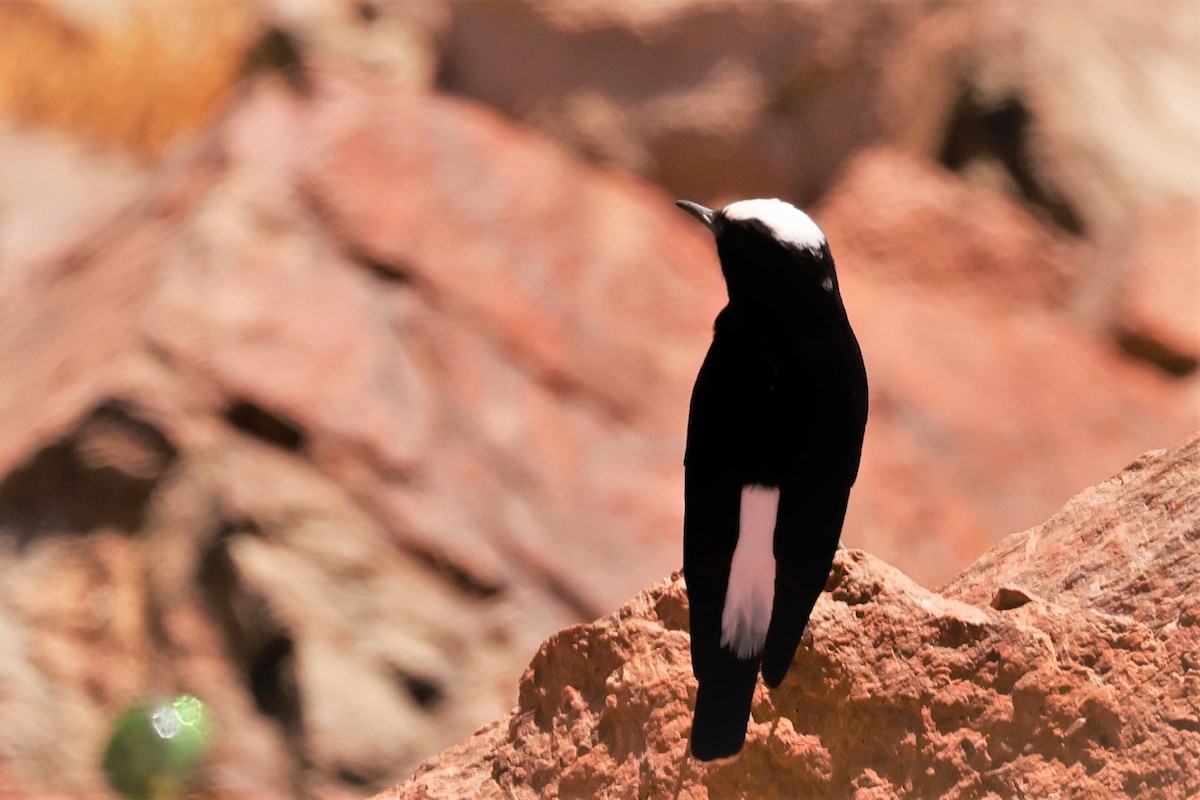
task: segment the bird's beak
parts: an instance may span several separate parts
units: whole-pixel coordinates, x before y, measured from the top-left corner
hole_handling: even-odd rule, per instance
[[[677,200],[676,205],[703,223],[711,230],[714,228],[714,224],[715,212],[710,209],[696,203],[684,200]]]

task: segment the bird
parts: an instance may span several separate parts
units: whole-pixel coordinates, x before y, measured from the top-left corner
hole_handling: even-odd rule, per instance
[[[849,497],[859,469],[868,411],[867,377],[862,353],[844,307],[833,258],[824,232],[804,211],[781,199],[747,199],[713,210],[683,199],[675,204],[711,229],[729,300],[715,319],[712,341],[697,375],[690,402],[684,458],[684,538],[683,571],[689,603],[692,668],[698,683],[691,738],[692,757],[704,761],[733,756],[743,748],[758,675],[773,690],[784,680],[818,597],[827,581],[839,543]]]

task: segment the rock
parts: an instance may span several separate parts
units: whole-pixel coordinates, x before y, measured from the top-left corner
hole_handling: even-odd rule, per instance
[[[858,148],[887,142],[964,167],[990,161],[1014,190],[1050,215],[1055,201],[1072,206],[1078,222],[1090,226],[1147,190],[1193,195],[1197,139],[1182,101],[1197,82],[1190,33],[1196,29],[1195,9],[1181,1],[1134,13],[1120,1],[1096,0],[1083,18],[1054,5],[1017,11],[999,2],[955,5],[858,0],[833,7],[801,0],[720,4],[686,1],[648,7],[632,0],[564,5],[538,0],[520,0],[504,5],[454,2],[442,43],[440,86],[478,99],[537,126],[607,163],[651,175],[676,191],[723,196],[782,191],[800,200],[812,200]],[[1161,70],[1144,70],[1122,53],[1152,53]],[[677,150],[681,141],[704,145],[703,162]],[[1105,122],[1102,109],[1124,108],[1121,127]],[[1065,43],[1057,32],[1070,21],[1081,34]],[[1122,51],[1111,46],[1113,33],[1126,33]],[[1173,169],[1183,156],[1190,171]],[[1134,108],[1147,96],[1158,101]]]
[[[832,244],[847,305],[865,355],[873,395],[861,476],[852,500],[844,540],[894,562],[926,586],[937,586],[1007,531],[1022,529],[1051,514],[1066,496],[1120,468],[1130,454],[1185,436],[1200,423],[1184,387],[1120,357],[1107,342],[1078,328],[1061,310],[1085,262],[1085,250],[999,193],[966,185],[942,168],[892,149],[880,148],[858,154],[815,213]]]
[[[544,131],[600,163],[650,177],[679,196],[701,201],[779,195],[810,203],[828,186],[842,163],[859,147],[882,140],[887,128],[883,99],[888,92],[887,66],[935,4],[864,1],[840,4],[835,12],[822,4],[787,0],[751,3],[678,2],[648,5],[634,1],[568,4],[524,0],[502,4],[455,2],[441,44],[440,88],[478,99]]]
[[[1115,328],[1127,307],[1124,301],[1129,284],[1146,280],[1142,252],[1165,253],[1155,238],[1193,242],[1192,254],[1171,254],[1171,262],[1155,266],[1169,275],[1194,272],[1196,223],[1178,210],[1200,205],[1200,132],[1192,105],[1183,99],[1200,89],[1200,65],[1191,42],[1200,26],[1200,9],[1187,2],[1165,2],[1151,13],[1140,13],[1119,2],[1091,2],[1083,16],[1065,5],[1043,4],[1019,11],[1001,4],[974,4],[944,11],[971,18],[956,57],[963,70],[958,98],[940,143],[942,160],[970,179],[1005,182],[1045,219],[1088,240],[1093,252],[1072,299],[1073,316],[1095,330]],[[910,75],[916,84],[937,67],[928,61]],[[1060,33],[1069,28],[1076,34],[1065,39]],[[905,114],[892,117],[907,125]]]
[[[1192,540],[1200,526],[1200,443],[1200,434],[1169,451],[1153,451],[1112,479],[1079,495],[1046,524],[1004,541],[939,595],[920,588],[898,571],[859,550],[841,550],[790,673],[777,691],[758,687],[746,748],[734,759],[702,765],[685,757],[695,683],[690,673],[684,584],[679,576],[657,583],[616,612],[589,625],[567,628],[544,642],[522,678],[519,703],[511,713],[421,767],[412,780],[377,796],[376,800],[453,798],[724,797],[974,797],[1045,796],[1065,790],[1074,796],[1192,795],[1200,789],[1200,736],[1194,654],[1200,639],[1189,589],[1200,570]],[[995,590],[1009,598],[1021,593],[1023,602],[988,605]]]
[[[934,163],[893,148],[881,147],[861,151],[849,163],[816,209],[829,238],[837,243],[839,260],[854,265],[854,275],[868,275],[886,285],[912,285],[987,297],[1017,313],[1030,308],[1061,309],[1069,299],[1083,269],[1084,250],[1077,240],[1041,223],[1027,209],[1000,192],[972,185]]]
[[[1200,362],[1200,269],[1200,204],[1177,203],[1145,212],[1138,217],[1136,232],[1127,249],[1128,268],[1122,272],[1126,277],[1121,293],[1115,329],[1118,342],[1130,354],[1155,364],[1170,374],[1185,376],[1193,373]]]
[[[1196,478],[1200,441],[1194,438],[1172,451],[1150,451],[1117,475],[1080,493],[1044,524],[1006,538],[946,586],[943,592],[975,604],[986,602],[985,594],[1004,582],[1052,599],[1055,603],[1130,617],[1159,631],[1186,625],[1195,604],[1188,594],[1179,592],[1179,582],[1200,570],[1200,552],[1192,545],[1200,536],[1196,521],[1200,513],[1200,493]]]
[[[594,617],[676,563],[681,514],[677,497],[687,392],[721,297],[708,243],[662,194],[640,183],[579,165],[557,145],[512,129],[490,112],[428,95],[394,94],[377,83],[317,72],[308,97],[266,77],[206,143],[166,166],[131,209],[30,271],[0,320],[0,575],[0,602],[13,655],[3,664],[4,754],[21,767],[0,774],[0,794],[98,791],[106,725],[132,699],[189,691],[205,701],[222,731],[198,787],[225,795],[272,796],[302,783],[314,797],[380,788],[513,703],[512,677],[545,634]]]
[[[304,89],[311,66],[332,61],[385,76],[396,85],[442,89],[486,102],[509,117],[548,133],[598,164],[639,174],[699,201],[779,194],[808,205],[818,201],[862,148],[886,145],[941,163],[969,182],[1006,193],[1048,224],[1086,240],[1092,250],[1068,297],[1073,318],[1093,331],[1115,330],[1134,356],[1162,361],[1156,342],[1176,354],[1179,325],[1166,340],[1120,324],[1127,313],[1146,322],[1143,312],[1125,307],[1125,289],[1141,259],[1128,257],[1129,243],[1144,236],[1147,216],[1165,219],[1169,238],[1196,237],[1168,208],[1200,204],[1200,127],[1187,111],[1198,86],[1193,41],[1200,19],[1194,3],[1174,0],[1135,10],[1119,0],[1092,0],[1083,16],[1068,5],[1042,4],[1016,12],[1001,2],[953,3],[856,0],[835,5],[801,0],[719,3],[685,0],[649,6],[636,0],[570,3],[524,0],[500,3],[387,0],[219,0],[186,14],[163,14],[154,3],[132,0],[97,6],[60,0],[57,12],[19,4],[0,12],[15,35],[0,62],[0,117],[59,127],[156,155],[185,138],[235,96],[235,83],[245,73],[273,69]],[[1164,266],[1166,276],[1191,272],[1194,258]],[[56,72],[28,68],[54,62]]]
[[[697,0],[648,5],[633,0],[568,4],[535,0],[496,3],[454,2],[441,37],[439,87],[480,100],[553,136],[594,161],[649,177],[680,196],[708,203],[750,196],[779,196],[810,205],[827,191],[860,149],[886,145],[944,164],[969,182],[1008,194],[1049,225],[1087,241],[1093,250],[1070,293],[1072,316],[1094,330],[1111,329],[1122,314],[1123,287],[1130,278],[1127,248],[1143,228],[1140,220],[1166,206],[1200,203],[1200,131],[1192,100],[1200,88],[1195,44],[1200,8],[1187,0],[1134,8],[1119,0],[1091,0],[1082,14],[1076,4],[935,3],[858,0],[833,4],[795,0],[748,3],[715,3]],[[1195,251],[1174,269],[1194,275]],[[1195,238],[1195,232],[1174,222],[1170,236]]]
[[[151,180],[145,167],[117,151],[88,147],[63,135],[44,132],[5,130],[0,133],[0,296],[11,296],[20,291],[27,277],[44,263],[53,259],[64,246],[95,231],[129,208]]]
[[[305,62],[327,63],[333,61],[375,74],[386,76],[389,81],[426,89],[433,85],[439,68],[437,42],[444,32],[450,5],[433,0],[276,0],[266,0],[258,5],[267,29],[293,42],[302,64],[288,66],[302,69]]]
[[[254,6],[242,0],[215,0],[182,8],[144,0],[124,0],[102,4],[57,0],[51,3],[6,3],[0,6],[0,26],[5,30],[5,46],[0,52],[0,120],[73,133],[91,144],[117,147],[149,160],[160,156],[204,127],[231,98],[260,27]]]

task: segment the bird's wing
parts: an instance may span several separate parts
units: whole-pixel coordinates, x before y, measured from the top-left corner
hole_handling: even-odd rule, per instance
[[[798,443],[784,459],[775,537],[776,579],[772,618],[763,653],[762,675],[772,689],[783,680],[815,604],[826,583],[841,534],[851,488],[858,471],[867,412],[867,387],[862,358],[852,332],[848,331],[818,351],[803,351],[793,379],[782,386],[780,409],[785,418],[799,420],[801,427],[785,430],[784,440]],[[798,409],[803,416],[787,415],[787,408]]]
[[[776,529],[776,571],[773,609],[762,657],[763,681],[771,688],[777,687],[785,677],[816,602],[825,587],[839,540],[849,495],[849,486],[820,481],[789,480],[781,487]]]
[[[690,607],[692,665],[699,683],[694,713],[691,746],[693,755],[702,761],[732,755],[740,750],[745,737],[759,665],[759,658],[740,659],[720,643],[722,614],[739,517],[740,485],[731,476],[689,464],[685,481],[685,574]]]
[[[755,380],[740,351],[718,335],[714,340],[696,381],[689,417],[687,451],[685,461],[684,569],[691,608],[693,671],[701,680],[709,663],[715,663],[720,645],[722,612],[733,554],[738,540],[741,493],[746,481],[744,464],[747,441],[756,440],[760,419],[762,406],[767,384]]]
[[[734,550],[737,546],[743,488],[750,480],[747,474],[748,454],[761,444],[769,383],[760,365],[744,358],[735,348],[727,348],[718,336],[698,376],[690,415],[685,478],[684,564],[690,607],[692,665],[699,683],[692,731],[692,754],[701,761],[731,755],[740,750],[745,737],[759,665],[759,653],[740,659],[722,643],[722,620]]]

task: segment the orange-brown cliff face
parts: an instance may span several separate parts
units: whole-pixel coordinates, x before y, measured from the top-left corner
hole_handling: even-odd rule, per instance
[[[679,576],[656,584],[616,612],[591,624],[567,628],[544,642],[522,678],[519,705],[509,714],[422,766],[413,779],[375,800],[431,800],[443,798],[607,798],[634,797],[726,798],[1071,797],[1188,797],[1200,790],[1200,602],[1191,590],[1200,576],[1200,435],[1171,450],[1148,453],[1117,476],[1082,493],[1044,525],[1008,538],[938,594],[921,588],[897,570],[859,550],[841,550],[807,636],[783,685],[772,693],[759,684],[746,749],[733,759],[704,766],[685,757],[695,683],[689,670],[686,594]]]

